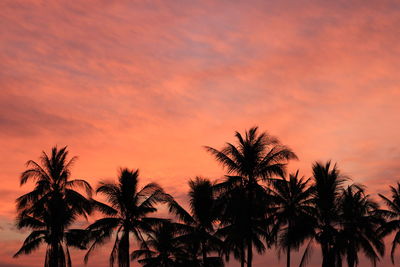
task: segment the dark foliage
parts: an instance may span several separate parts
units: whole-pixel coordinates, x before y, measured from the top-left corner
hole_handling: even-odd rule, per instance
[[[338,170],[336,164],[315,162],[312,167],[312,178],[299,177],[299,171],[286,177],[286,167],[289,161],[297,158],[295,154],[275,138],[253,127],[243,134],[235,132],[236,143],[227,143],[221,150],[205,147],[226,170],[226,176],[217,182],[198,177],[189,181],[189,209],[185,209],[156,183],[148,183],[143,187],[139,187],[139,171],[125,168],[120,170],[117,182],[109,181],[99,183],[96,193],[105,198],[105,203],[91,199],[92,188],[85,180],[71,179],[71,167],[77,158],[67,160],[68,154],[66,147],[59,149],[55,146],[49,155],[43,152],[39,163],[30,160],[20,178],[21,185],[31,181],[35,183],[33,190],[17,199],[17,227],[31,229],[30,233],[14,257],[31,253],[42,245],[47,245],[44,267],[72,267],[69,247],[87,250],[84,260],[85,264],[94,250],[113,238],[114,242],[109,259],[109,266],[129,267],[132,259],[145,267],[220,267],[233,256],[243,266],[252,267],[254,249],[259,255],[272,248],[276,248],[279,253],[286,252],[286,266],[291,267],[291,252],[299,250],[301,246],[306,245],[299,267],[307,266],[315,243],[320,246],[322,255],[322,267],[341,267],[344,261],[348,267],[357,267],[361,253],[375,266],[385,253],[384,237],[394,233],[391,249],[391,259],[394,264],[394,254],[400,242],[400,181],[396,187],[390,187],[391,197],[379,195],[388,209],[380,208],[362,185],[354,184]],[[94,210],[99,211],[103,216],[85,229],[74,229],[73,225],[79,217],[86,218]],[[159,204],[166,204],[172,218],[165,219],[154,216]]]
[[[27,228],[32,230],[20,249],[13,257],[17,257],[22,254],[29,254],[38,248],[43,244],[47,245],[45,261],[44,267],[58,267],[71,266],[71,260],[68,247],[71,246],[82,248],[81,243],[77,237],[82,236],[82,230],[74,229],[69,229],[73,222],[80,216],[86,217],[92,210],[91,200],[86,197],[73,188],[82,188],[90,198],[92,189],[86,181],[82,180],[70,180],[71,173],[70,169],[77,157],[74,157],[68,161],[67,159],[68,153],[65,147],[60,149],[53,147],[50,156],[43,152],[40,160],[40,164],[31,160],[27,162],[27,169],[21,175],[21,185],[31,181],[35,182],[34,190],[20,197],[16,200],[18,213],[17,224],[18,229]]]

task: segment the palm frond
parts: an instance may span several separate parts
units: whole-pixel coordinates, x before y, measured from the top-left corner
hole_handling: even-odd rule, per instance
[[[306,267],[311,257],[313,250],[313,243],[314,239],[312,237],[308,243],[304,252],[301,259],[299,267]]]
[[[73,180],[67,181],[65,185],[66,187],[71,189],[76,188],[83,188],[85,191],[88,197],[90,197],[92,196],[92,192],[93,190],[91,186],[87,181],[80,179],[75,179]]]
[[[240,168],[229,156],[224,154],[223,152],[219,151],[218,150],[208,146],[205,146],[205,149],[210,153],[215,156],[215,157],[219,163],[220,163],[225,167],[227,168],[228,173],[230,173],[236,170],[240,169]]]
[[[22,246],[18,251],[13,257],[15,258],[21,255],[22,254],[29,254],[38,248],[45,241],[46,235],[49,233],[46,231],[33,231],[25,240]]]

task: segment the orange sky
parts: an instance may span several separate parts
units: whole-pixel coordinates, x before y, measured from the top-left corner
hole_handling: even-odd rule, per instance
[[[400,178],[400,2],[381,0],[330,1],[326,0],[270,1],[131,1],[88,0],[76,1],[2,0],[0,7],[0,177],[0,266],[42,266],[43,251],[16,260],[11,258],[27,233],[17,232],[13,225],[15,214],[14,199],[28,190],[29,186],[19,188],[19,176],[27,159],[37,159],[43,149],[48,151],[53,145],[68,145],[72,155],[79,155],[79,160],[73,168],[73,176],[88,179],[94,186],[99,179],[116,177],[118,167],[140,168],[143,182],[156,181],[182,201],[187,188],[186,181],[198,175],[219,178],[224,172],[202,146],[207,145],[219,148],[227,141],[233,141],[233,133],[257,125],[263,130],[277,136],[297,153],[301,160],[290,164],[291,171],[299,167],[303,174],[309,175],[312,161],[331,159],[339,164],[340,169],[357,181],[368,185],[371,193],[383,192]],[[278,262],[274,251],[256,259],[256,266],[284,266],[284,261]],[[108,252],[104,247],[88,266],[107,266]],[[74,251],[74,266],[83,266],[81,254]],[[316,251],[311,266],[318,266],[320,260]],[[390,266],[387,257],[380,266]]]

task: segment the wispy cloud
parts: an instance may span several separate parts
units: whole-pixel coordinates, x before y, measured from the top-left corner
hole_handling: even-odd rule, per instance
[[[25,1],[13,0],[0,3],[0,140],[0,165],[2,172],[2,191],[10,192],[10,198],[0,196],[3,205],[0,210],[8,219],[14,206],[13,197],[29,189],[18,188],[18,178],[26,160],[37,158],[41,152],[56,144],[69,146],[73,155],[78,154],[80,158],[73,171],[75,176],[86,178],[93,183],[100,179],[115,177],[118,166],[140,167],[145,181],[155,180],[183,199],[187,179],[199,175],[219,178],[224,172],[202,148],[203,144],[220,148],[226,141],[233,141],[233,132],[257,125],[275,135],[296,151],[301,161],[290,164],[290,170],[298,168],[307,176],[314,160],[333,159],[351,177],[368,185],[371,191],[383,192],[399,179],[400,93],[399,87],[400,51],[400,4],[396,1],[260,1],[160,1]],[[268,258],[260,258],[260,264]],[[16,237],[15,244],[22,242]]]

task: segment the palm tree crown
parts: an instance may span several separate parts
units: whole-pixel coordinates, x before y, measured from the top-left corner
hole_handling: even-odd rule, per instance
[[[290,249],[298,249],[302,243],[312,232],[312,224],[313,219],[312,215],[314,211],[312,200],[313,187],[309,186],[310,178],[306,179],[303,177],[298,177],[299,170],[294,174],[290,174],[288,179],[276,179],[272,181],[273,186],[271,189],[272,204],[271,211],[275,218],[274,222],[275,222],[274,228],[281,233],[278,235],[280,236],[279,245],[286,250],[287,256],[287,266],[290,267]]]
[[[197,255],[201,254],[202,258],[201,263],[202,266],[213,266],[220,265],[221,262],[219,257],[209,257],[208,255],[210,252],[218,250],[221,242],[218,238],[214,236],[214,223],[217,219],[217,215],[215,207],[216,201],[214,191],[214,185],[207,179],[196,177],[195,181],[190,179],[189,184],[190,189],[189,193],[190,213],[183,208],[176,202],[174,201],[170,203],[170,211],[176,215],[183,223],[180,228],[185,232],[177,238],[187,245],[188,250],[187,251],[192,262],[192,266],[196,262],[198,262]]]
[[[178,237],[182,230],[182,226],[179,224],[166,221],[153,227],[152,231],[148,233],[145,242],[142,241],[140,249],[136,250],[132,253],[132,259],[138,259],[138,262],[144,267],[168,267],[187,266],[186,262],[188,258],[185,245]]]
[[[84,189],[90,198],[92,189],[89,184],[83,180],[70,180],[70,169],[77,157],[67,160],[68,152],[65,147],[59,149],[53,146],[50,157],[44,151],[39,161],[41,164],[31,160],[27,162],[28,169],[21,174],[21,186],[31,180],[35,182],[35,186],[33,190],[17,199],[17,209],[19,214],[17,220],[17,224],[18,228],[28,228],[33,230],[24,242],[22,248],[13,256],[16,257],[22,254],[29,254],[43,243],[47,243],[47,249],[44,267],[58,267],[71,266],[71,261],[69,253],[68,246],[75,246],[81,248],[77,238],[82,232],[78,230],[68,229],[75,220],[80,216],[86,217],[91,211],[91,201],[73,188],[80,187]]]
[[[207,146],[206,148],[227,170],[229,175],[235,175],[236,177],[230,176],[220,187],[226,187],[222,195],[228,200],[237,198],[228,192],[234,188],[235,194],[241,194],[242,200],[241,205],[247,205],[242,209],[238,208],[235,210],[245,212],[240,216],[230,215],[228,220],[222,225],[235,224],[233,220],[235,218],[243,222],[238,223],[248,229],[242,229],[246,235],[245,242],[238,246],[246,246],[247,250],[247,266],[252,266],[252,248],[255,244],[258,251],[261,252],[266,249],[259,238],[261,237],[266,238],[266,233],[262,230],[263,212],[261,207],[256,207],[256,203],[262,203],[266,198],[266,190],[259,182],[266,181],[275,175],[284,177],[285,169],[288,160],[297,158],[295,154],[288,148],[284,146],[274,137],[270,136],[266,133],[258,133],[258,128],[254,127],[245,132],[244,138],[238,131],[235,135],[237,141],[236,145],[229,143],[220,150],[215,149]],[[236,208],[228,204],[230,208],[224,209],[232,211]],[[243,249],[238,249],[242,251],[241,256],[244,257]],[[242,257],[242,265],[244,261]],[[241,186],[241,189],[236,188]]]
[[[258,127],[254,127],[247,131],[246,130],[244,138],[239,132],[234,133],[238,142],[237,145],[229,143],[222,149],[218,150],[208,146],[205,147],[207,151],[214,155],[219,162],[226,168],[229,174],[234,174],[243,177],[247,182],[252,183],[262,180],[266,180],[275,175],[283,177],[285,173],[285,168],[289,159],[297,159],[297,157],[288,147],[281,145],[278,139],[269,135],[264,132],[260,134],[258,132]]]
[[[339,170],[335,164],[332,168],[330,160],[325,164],[318,162],[314,163],[312,168],[313,172],[313,199],[315,210],[316,225],[314,226],[315,232],[314,236],[316,240],[321,246],[323,260],[322,267],[328,267],[340,265],[341,260],[336,245],[336,240],[338,233],[339,207],[340,196],[343,189],[343,184],[347,178],[341,175]]]
[[[137,241],[144,241],[144,237],[147,232],[151,232],[153,226],[161,222],[161,219],[148,217],[149,214],[156,212],[155,203],[162,202],[169,200],[170,196],[164,193],[163,189],[158,185],[154,183],[150,183],[139,189],[138,180],[139,182],[139,170],[130,170],[126,168],[120,170],[118,183],[110,182],[101,182],[96,191],[104,196],[109,204],[105,204],[100,202],[95,202],[95,207],[107,216],[96,221],[87,228],[90,234],[90,240],[93,241],[85,257],[86,263],[92,251],[98,246],[103,244],[116,231],[115,241],[110,256],[110,266],[113,266],[116,259],[119,267],[129,267],[130,263],[129,251],[130,245],[130,234],[134,234],[133,235]]]
[[[339,206],[339,213],[340,229],[337,242],[338,249],[342,249],[341,253],[346,256],[347,262],[349,267],[357,266],[359,261],[358,253],[361,249],[367,258],[369,258],[373,265],[376,266],[376,262],[379,260],[379,256],[382,256],[384,252],[384,244],[382,238],[378,233],[378,229],[384,222],[383,218],[378,210],[379,208],[377,203],[370,199],[369,195],[365,194],[363,187],[352,185],[343,190]]]
[[[386,205],[389,210],[382,211],[383,215],[389,220],[382,226],[380,230],[382,236],[386,236],[392,234],[390,233],[395,233],[392,243],[391,254],[391,260],[394,265],[394,254],[398,245],[400,244],[400,182],[397,182],[397,187],[390,186],[390,190],[392,194],[390,199],[379,193],[379,195]]]

